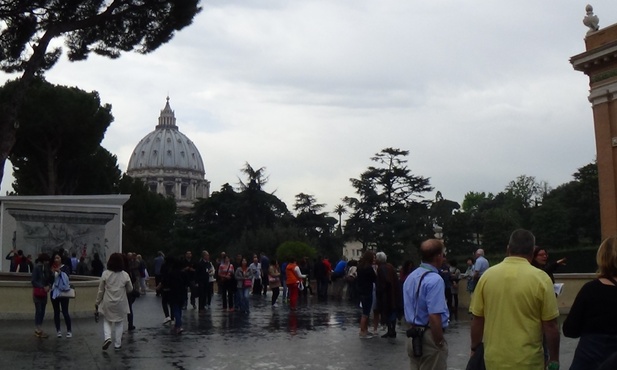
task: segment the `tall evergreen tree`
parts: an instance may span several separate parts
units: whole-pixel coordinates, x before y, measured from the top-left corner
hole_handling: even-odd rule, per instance
[[[325,206],[325,204],[319,204],[313,195],[302,193],[300,193],[295,196],[296,200],[293,209],[298,212],[296,219],[296,223],[299,228],[305,230],[305,235],[311,238],[317,239],[321,235],[329,235],[336,220],[334,220],[329,216],[327,212],[320,212]]]
[[[113,120],[109,103],[102,106],[97,92],[86,92],[75,87],[54,85],[42,79],[36,79],[26,95],[25,100],[18,113],[21,129],[18,133],[17,140],[10,158],[13,165],[15,180],[13,187],[18,195],[108,194],[114,192],[120,179],[120,173],[116,157],[100,146],[106,130]],[[0,89],[0,105],[9,101],[17,86],[18,81],[10,81]]]
[[[21,73],[17,86],[10,100],[0,104],[0,182],[3,176],[4,165],[17,139],[17,133],[20,126],[17,116],[26,94],[35,76],[41,76],[58,61],[62,53],[62,48],[52,46],[55,39],[63,38],[68,50],[67,54],[70,61],[85,60],[92,53],[112,58],[118,58],[122,52],[135,51],[145,54],[151,52],[170,40],[176,32],[191,24],[194,16],[200,11],[199,0],[162,0],[154,1],[132,0],[40,0],[36,1],[0,1],[0,70],[9,73]]]
[[[273,194],[264,191],[263,186],[267,183],[268,178],[265,174],[265,166],[256,170],[247,162],[244,168],[240,170],[248,177],[245,181],[240,180],[240,182],[239,217],[243,219],[242,224],[245,231],[255,231],[262,227],[273,228],[278,221],[290,216],[286,204]]]
[[[120,181],[118,189],[120,193],[132,195],[123,207],[123,248],[127,251],[133,251],[148,256],[154,256],[158,250],[170,251],[175,246],[171,242],[171,233],[176,217],[176,205],[173,198],[160,195],[150,191],[147,186],[140,180],[124,175]]]
[[[395,259],[400,256],[401,250],[408,248],[414,243],[425,237],[426,225],[431,222],[427,212],[427,203],[424,199],[422,194],[433,189],[430,185],[429,178],[413,175],[407,165],[406,157],[409,151],[392,148],[386,148],[370,159],[379,166],[370,166],[359,178],[350,180],[359,197],[355,198],[347,198],[347,205],[353,210],[347,224],[347,233],[352,237],[362,242],[365,248],[371,246],[385,251]]]
[[[567,241],[565,244],[569,245],[590,244],[596,245],[600,243],[601,235],[599,189],[597,164],[595,161],[580,168],[572,175],[574,179],[567,183],[561,185],[548,193],[542,206],[549,203],[552,210],[566,211],[567,216]],[[554,220],[547,218],[536,219],[536,228],[542,228],[555,229],[555,227],[543,224],[542,219],[552,223]],[[556,244],[556,248],[563,245]]]

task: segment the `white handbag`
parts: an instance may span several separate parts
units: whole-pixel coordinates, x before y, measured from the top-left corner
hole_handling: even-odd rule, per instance
[[[75,289],[71,287],[69,290],[64,291],[60,291],[58,297],[71,298],[75,298],[76,295],[75,290]]]

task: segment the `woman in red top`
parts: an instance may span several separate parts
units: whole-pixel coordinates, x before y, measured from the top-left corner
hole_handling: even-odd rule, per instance
[[[296,259],[292,257],[287,265],[285,273],[286,273],[286,283],[288,287],[290,303],[290,310],[297,310],[297,304],[299,292],[299,285],[302,280],[306,278],[306,276],[301,274],[300,269],[296,263]]]
[[[234,293],[236,290],[236,283],[234,277],[234,266],[230,262],[230,258],[226,255],[223,260],[219,266],[218,271],[218,276],[220,284],[221,290],[221,297],[223,305],[223,310],[226,310],[229,305],[229,310],[233,312],[234,304]]]

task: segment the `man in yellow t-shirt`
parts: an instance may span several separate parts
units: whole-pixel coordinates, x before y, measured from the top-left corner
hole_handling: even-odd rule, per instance
[[[560,334],[557,320],[559,313],[552,283],[548,275],[543,271],[534,267],[530,264],[536,239],[530,231],[519,229],[512,233],[508,246],[508,255],[502,263],[490,268],[483,274],[476,287],[471,308],[473,316],[471,327],[471,346],[472,354],[483,341],[484,347],[484,358],[487,370],[504,369],[544,369],[546,365],[543,354],[543,334],[546,338],[546,344],[548,348],[550,368],[558,368]]]

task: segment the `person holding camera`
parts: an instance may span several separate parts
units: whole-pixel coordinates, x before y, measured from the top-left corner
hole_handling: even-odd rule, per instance
[[[407,352],[410,359],[410,369],[427,370],[443,370],[447,369],[448,346],[443,335],[448,324],[449,312],[444,292],[445,288],[444,281],[441,277],[438,269],[443,265],[445,249],[443,242],[437,239],[430,239],[423,242],[420,247],[422,262],[419,267],[409,274],[403,285],[403,294],[405,318],[410,327],[407,331]]]

